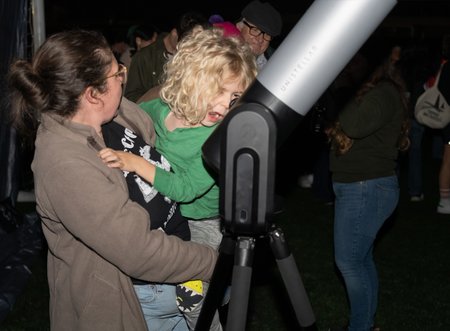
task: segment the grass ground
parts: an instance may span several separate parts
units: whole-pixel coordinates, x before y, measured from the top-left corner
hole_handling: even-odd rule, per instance
[[[413,203],[409,201],[405,183],[405,169],[401,168],[401,198],[395,214],[385,225],[380,234],[375,251],[375,256],[380,278],[379,306],[376,324],[384,331],[450,331],[450,301],[448,297],[450,290],[450,215],[438,215],[435,210],[438,199],[437,186],[437,177],[439,162],[426,155],[428,161],[425,167],[425,201]],[[316,318],[319,331],[324,331],[331,326],[339,326],[345,324],[348,311],[345,292],[333,262],[332,239],[333,209],[313,197],[310,190],[291,186],[285,197],[284,212],[273,222],[284,231],[289,246],[295,259]],[[247,315],[247,331],[288,331],[300,329],[267,239],[257,239]],[[36,260],[31,278],[10,314],[0,327],[4,331],[39,330],[48,330],[48,291],[45,268],[45,251]]]

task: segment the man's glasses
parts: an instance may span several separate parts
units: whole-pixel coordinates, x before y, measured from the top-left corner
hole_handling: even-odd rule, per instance
[[[127,81],[127,68],[125,65],[121,64],[119,64],[119,68],[117,72],[111,75],[104,78],[105,81],[110,78],[115,77],[120,79],[123,85],[125,85]]]
[[[264,41],[270,41],[272,40],[272,36],[271,36],[258,28],[255,26],[251,25],[247,22],[244,19],[243,23],[249,28],[249,34],[254,37],[257,37],[261,35],[262,33]]]

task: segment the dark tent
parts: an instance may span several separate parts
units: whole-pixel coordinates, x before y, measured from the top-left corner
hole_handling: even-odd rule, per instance
[[[30,267],[36,254],[41,250],[43,242],[39,220],[35,212],[21,213],[17,208],[17,199],[19,191],[24,187],[26,180],[32,187],[32,178],[28,159],[32,154],[31,150],[24,149],[16,132],[8,123],[10,109],[7,96],[7,74],[10,63],[16,58],[26,58],[31,54],[29,45],[33,45],[29,24],[29,6],[33,5],[27,0],[1,0],[0,5],[0,42],[2,46],[0,50],[0,184],[0,324],[8,314],[31,274]]]

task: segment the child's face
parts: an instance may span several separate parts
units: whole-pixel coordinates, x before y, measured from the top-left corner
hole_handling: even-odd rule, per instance
[[[211,126],[221,121],[228,112],[230,108],[230,102],[235,99],[240,97],[243,91],[243,89],[240,80],[238,78],[227,80],[222,86],[222,91],[210,102],[208,111],[202,123],[203,125],[207,126]]]

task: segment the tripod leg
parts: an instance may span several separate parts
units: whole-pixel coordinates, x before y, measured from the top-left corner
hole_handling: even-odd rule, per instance
[[[235,261],[233,270],[230,302],[226,327],[226,331],[245,331],[249,296],[251,280],[253,257],[254,255],[255,239],[248,237],[239,237],[236,246]]]
[[[224,234],[224,235],[219,248],[219,255],[209,286],[208,290],[204,299],[202,307],[195,329],[195,331],[205,331],[209,330],[215,313],[219,306],[222,300],[231,275],[232,266],[233,264],[236,241],[228,234]]]
[[[279,227],[269,232],[271,247],[288,293],[298,321],[301,327],[306,328],[309,330],[317,330],[315,323],[315,317],[306,292],[294,259],[289,249],[283,233]]]

